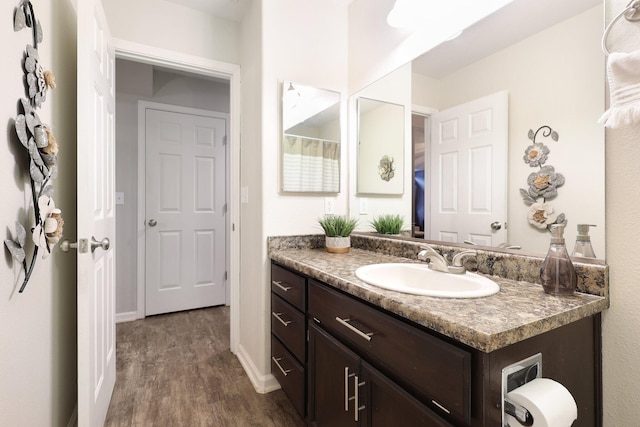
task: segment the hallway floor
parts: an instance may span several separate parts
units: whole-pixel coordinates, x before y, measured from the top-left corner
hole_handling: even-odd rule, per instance
[[[229,307],[216,307],[148,317],[144,319],[117,325],[117,379],[105,426],[219,427],[271,427],[296,427],[305,425],[281,390],[263,395],[256,393],[238,360],[229,350]]]

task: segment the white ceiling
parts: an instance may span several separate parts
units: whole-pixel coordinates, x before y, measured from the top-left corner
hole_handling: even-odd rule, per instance
[[[413,71],[435,78],[440,78],[540,31],[598,5],[602,5],[602,0],[513,0],[512,2],[491,15],[468,28],[456,39],[443,43],[413,61]],[[252,0],[164,0],[237,22],[241,21]],[[347,6],[353,0],[333,0],[342,2]]]
[[[204,12],[226,19],[231,20],[236,22],[240,22],[251,0],[164,0],[166,1]]]
[[[414,72],[436,78],[440,78],[476,61],[511,45],[573,16],[592,8],[603,4],[602,0],[516,0],[468,28],[458,37],[450,41],[443,43],[414,60],[412,66]]]

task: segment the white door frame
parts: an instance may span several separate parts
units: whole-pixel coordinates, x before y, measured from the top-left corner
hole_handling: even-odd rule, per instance
[[[119,39],[113,39],[116,57],[129,60],[197,74],[229,80],[230,88],[230,100],[228,146],[228,179],[227,186],[228,192],[227,233],[228,250],[227,265],[230,300],[230,350],[236,354],[239,342],[240,301],[239,296],[240,271],[239,267],[240,255],[239,217],[240,209],[240,104],[240,66],[237,65],[150,46]],[[144,198],[138,197],[138,220],[137,232],[138,236],[137,271],[137,318],[144,318],[144,245],[140,241],[144,242]],[[144,182],[145,156],[138,155],[138,188],[140,192],[140,181]]]

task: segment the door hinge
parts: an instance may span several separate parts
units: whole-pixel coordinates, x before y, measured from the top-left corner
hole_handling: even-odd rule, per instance
[[[228,279],[228,273],[226,270],[224,273],[224,280],[227,281]]]
[[[306,339],[308,343],[310,338],[309,334],[309,330],[307,328],[306,335]]]
[[[223,135],[223,145],[227,145],[228,139],[226,134],[224,137]]]
[[[223,206],[222,211],[223,215],[226,215],[227,211],[227,204],[226,202]]]

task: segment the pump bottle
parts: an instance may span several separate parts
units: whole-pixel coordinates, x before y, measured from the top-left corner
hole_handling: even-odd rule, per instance
[[[563,235],[564,229],[563,225],[554,224],[550,227],[552,236],[549,249],[540,271],[540,276],[542,285],[545,292],[552,295],[571,295],[575,292],[577,284],[577,278],[574,267],[567,251]]]
[[[589,234],[589,227],[594,227],[597,225],[582,224],[578,224],[577,227],[578,233],[573,251],[572,256],[586,257],[595,258],[596,256],[592,247]]]

